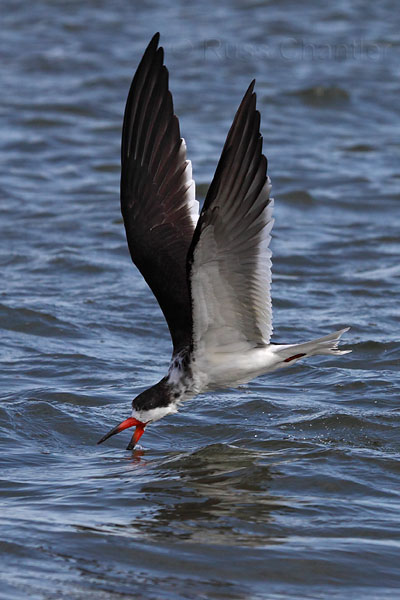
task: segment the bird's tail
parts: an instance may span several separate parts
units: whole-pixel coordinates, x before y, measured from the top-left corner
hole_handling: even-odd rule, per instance
[[[317,355],[343,355],[352,351],[350,350],[338,350],[338,344],[341,336],[351,328],[348,327],[330,334],[326,336],[300,344],[284,345],[277,345],[274,350],[282,359],[283,366],[287,363],[295,363],[299,359]]]

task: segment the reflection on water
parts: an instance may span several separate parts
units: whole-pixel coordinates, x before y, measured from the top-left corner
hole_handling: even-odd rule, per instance
[[[141,486],[141,493],[152,498],[153,508],[139,521],[135,520],[131,525],[150,538],[161,539],[166,535],[176,539],[213,544],[225,544],[234,543],[246,546],[257,546],[270,540],[268,525],[271,519],[271,512],[279,506],[280,498],[267,493],[271,475],[269,467],[265,465],[257,465],[258,457],[256,452],[224,445],[214,444],[188,455],[172,458],[163,465],[157,480],[148,482]]]
[[[124,481],[125,490],[135,484],[135,494],[130,507],[127,501],[123,520],[119,514],[118,522],[98,523],[92,526],[78,525],[80,529],[121,534],[151,541],[162,541],[167,536],[170,540],[206,543],[216,545],[260,546],[276,542],[270,528],[274,511],[290,510],[289,505],[283,498],[268,491],[272,476],[270,466],[260,463],[260,453],[231,445],[213,444],[188,454],[176,453],[160,460],[148,459],[146,450],[135,450],[130,458],[124,458],[124,473],[120,469],[111,476]]]

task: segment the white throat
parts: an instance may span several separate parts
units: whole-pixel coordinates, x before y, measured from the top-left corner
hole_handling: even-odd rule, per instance
[[[172,403],[167,406],[154,408],[154,409],[139,411],[132,409],[132,417],[142,422],[142,423],[155,422],[167,415],[170,414],[176,413],[178,409],[176,403]]]

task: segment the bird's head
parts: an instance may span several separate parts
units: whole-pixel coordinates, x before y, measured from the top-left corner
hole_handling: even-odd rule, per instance
[[[112,429],[96,443],[100,444],[110,437],[128,428],[135,426],[135,431],[126,450],[133,450],[143,434],[146,426],[150,423],[159,420],[166,415],[170,413],[176,412],[176,405],[171,397],[170,388],[166,382],[166,377],[155,385],[138,395],[132,402],[132,416],[128,418]]]

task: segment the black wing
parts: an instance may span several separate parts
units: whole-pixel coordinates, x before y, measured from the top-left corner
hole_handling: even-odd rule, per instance
[[[173,111],[172,97],[168,87],[168,72],[163,63],[163,47],[158,48],[159,34],[155,34],[148,46],[138,67],[129,91],[125,110],[122,137],[121,160],[122,164],[121,181],[121,209],[124,221],[129,249],[133,261],[154,293],[165,316],[171,335],[175,353],[191,341],[192,320],[189,290],[186,269],[187,254],[191,243],[198,216],[198,203],[195,199],[195,189],[190,161],[186,161],[186,145],[180,134],[179,122]]]

